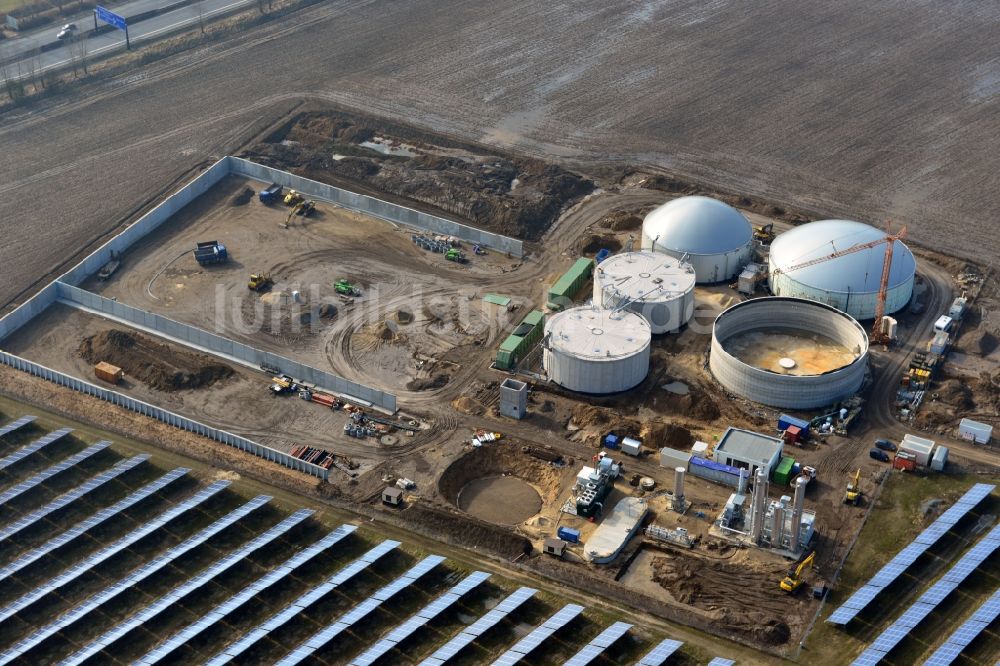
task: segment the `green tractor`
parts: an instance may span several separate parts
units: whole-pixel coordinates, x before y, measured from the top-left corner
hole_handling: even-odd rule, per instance
[[[339,279],[334,285],[335,289],[338,294],[356,297],[361,297],[361,290],[353,285],[347,279]]]
[[[446,260],[452,261],[458,263],[464,263],[468,262],[462,252],[454,248],[449,249],[445,255]]]

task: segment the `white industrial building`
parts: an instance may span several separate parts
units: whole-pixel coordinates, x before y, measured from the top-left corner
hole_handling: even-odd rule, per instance
[[[694,289],[696,277],[694,269],[691,265],[665,253],[646,250],[616,254],[609,257],[597,266],[594,276],[593,301],[595,305],[611,310],[622,308],[640,315],[650,323],[652,334],[660,334],[677,330],[689,321],[694,311]]]
[[[688,196],[672,200],[651,211],[642,223],[641,249],[666,253],[677,258],[684,258],[693,266],[698,284],[726,281],[735,277],[751,259],[753,248],[753,230],[747,219],[736,209],[720,201],[708,197]]]
[[[716,462],[740,469],[748,469],[753,479],[758,469],[763,469],[768,479],[780,460],[783,449],[783,441],[779,438],[761,434],[747,430],[729,427],[715,447],[713,457]]]
[[[874,318],[881,281],[886,248],[885,243],[877,243],[867,248],[800,268],[795,267],[807,262],[884,238],[887,232],[863,223],[845,220],[824,220],[796,227],[778,236],[771,244],[769,258],[770,288],[773,295],[804,298],[830,305],[860,320]],[[903,242],[896,240],[893,250],[884,314],[894,313],[908,304],[912,294],[916,263],[913,255]]]
[[[626,311],[614,312],[585,306],[569,309],[549,317],[545,324],[545,337],[543,341],[543,366],[550,380],[570,390],[595,394],[615,393],[632,388],[644,380],[649,370],[651,331],[649,323],[642,316]]]

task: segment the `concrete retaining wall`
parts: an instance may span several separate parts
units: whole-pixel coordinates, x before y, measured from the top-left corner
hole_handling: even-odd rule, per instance
[[[477,244],[518,257],[523,256],[523,245],[520,240],[488,232],[395,204],[352,192],[239,158],[228,157],[231,173],[238,174],[263,182],[276,182],[284,187],[298,190],[310,197],[336,203],[346,208],[403,225],[436,234],[451,235],[470,243]]]
[[[94,396],[111,403],[144,415],[180,429],[195,433],[234,447],[262,458],[325,480],[328,480],[329,471],[321,467],[295,458],[287,454],[225,431],[214,428],[136,399],[59,372],[9,353],[0,351],[0,363],[28,373],[85,394]]]
[[[115,301],[71,285],[58,283],[58,298],[70,304],[83,307],[135,326],[153,331],[165,337],[197,348],[228,357],[256,367],[262,364],[277,368],[296,379],[335,393],[344,395],[392,413],[396,411],[396,395],[362,385],[273,353],[269,353],[189,325]]]
[[[12,312],[0,319],[0,342],[41,313],[57,299],[57,287],[55,282],[48,285]]]

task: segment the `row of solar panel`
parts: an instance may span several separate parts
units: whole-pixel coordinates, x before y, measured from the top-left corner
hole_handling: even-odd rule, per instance
[[[574,619],[583,611],[583,607],[576,604],[567,604],[550,618],[521,639],[497,659],[493,662],[493,666],[513,666],[523,659],[556,632]]]
[[[0,437],[5,436],[15,431],[32,423],[36,420],[35,416],[28,415],[28,416],[21,417],[10,423],[0,427]]]
[[[73,428],[62,428],[37,439],[18,450],[0,459],[0,470],[5,469],[39,451],[49,445],[59,440],[73,432]]]
[[[54,578],[26,593],[0,610],[0,622],[5,621],[37,600],[67,584],[128,547],[185,513],[195,508],[223,489],[230,485],[229,481],[219,480],[206,487],[165,512],[146,522],[142,526],[92,554],[85,560],[74,565]]]
[[[567,661],[563,666],[587,666],[618,640],[627,634],[633,625],[619,621],[609,626]]]
[[[996,485],[990,484],[976,484],[944,513],[885,565],[863,586],[853,594],[826,619],[828,623],[844,625],[851,621],[884,589],[890,585],[930,547],[952,528],[973,508],[992,492]]]
[[[991,624],[1000,616],[1000,589],[998,589],[988,600],[973,613],[971,617],[952,633],[944,643],[924,662],[924,666],[948,666]]]
[[[300,551],[277,567],[243,588],[236,594],[206,613],[198,620],[180,631],[139,659],[138,663],[148,666],[159,662],[181,646],[241,607],[259,593],[281,581],[319,554],[325,552],[357,529],[354,525],[341,525],[321,539]]]
[[[370,666],[433,619],[450,608],[466,594],[479,586],[489,578],[491,574],[477,570],[465,578],[455,586],[423,608],[359,656],[351,661],[351,666]]]
[[[157,556],[112,585],[106,587],[77,605],[52,622],[40,628],[0,654],[0,665],[8,663],[56,633],[76,622],[108,601],[159,571],[184,554],[197,547],[220,532],[270,501],[270,496],[262,495],[255,498],[217,520],[207,527]]]
[[[992,529],[988,535],[969,549],[953,567],[927,590],[898,618],[853,662],[855,666],[866,664],[877,664],[892,650],[950,594],[978,567],[1000,547],[1000,524]]]
[[[15,521],[0,528],[0,541],[4,541],[15,534],[33,525],[44,518],[81,498],[149,459],[149,454],[140,454],[130,459],[120,462],[110,469],[95,476],[78,486],[41,507],[24,515]]]
[[[0,506],[5,504],[56,475],[72,468],[110,446],[110,441],[101,441],[66,459],[36,474],[22,482],[0,493]]]
[[[208,662],[208,666],[222,666],[240,655],[264,638],[270,633],[285,624],[328,593],[339,587],[397,548],[401,544],[393,540],[386,540],[379,544],[332,576],[328,581],[307,592],[263,623],[217,654]]]
[[[117,625],[73,654],[61,663],[64,666],[76,666],[102,651],[115,642],[172,606],[188,595],[206,585],[219,576],[257,551],[273,542],[312,515],[315,511],[307,509],[300,509],[287,517],[263,533],[247,542],[210,565],[203,571],[173,589],[126,620],[119,621]]]

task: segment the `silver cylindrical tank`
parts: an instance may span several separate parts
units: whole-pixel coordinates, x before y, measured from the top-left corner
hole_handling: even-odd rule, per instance
[[[866,332],[856,320],[830,306],[804,299],[770,297],[750,300],[734,305],[718,316],[714,324],[710,355],[710,369],[715,378],[729,391],[749,400],[775,407],[805,409],[827,406],[856,393],[864,381],[867,366],[869,342]],[[789,347],[772,350],[766,346],[787,337]],[[824,346],[840,351],[836,354],[822,352]],[[792,368],[786,367],[790,359]]]
[[[623,307],[628,310],[644,317],[650,325],[653,335],[677,330],[689,321],[694,311],[695,271],[691,265],[665,253],[646,250],[612,255],[598,265],[594,275],[593,303],[608,310]]]
[[[801,523],[804,506],[804,498],[807,481],[800,477],[796,480],[791,521],[790,548],[793,552],[797,551],[799,544],[799,538],[801,530]]]
[[[649,324],[643,317],[627,311],[615,312],[589,307],[577,307],[555,314],[546,320],[543,353],[543,366],[550,380],[570,390],[595,394],[615,393],[632,388],[644,380],[649,370],[651,331]]]
[[[762,533],[766,510],[768,480],[766,474],[762,468],[759,468],[756,473],[752,496],[751,511],[751,536],[755,544],[759,543]]]
[[[675,500],[683,500],[684,496],[684,482],[686,471],[685,467],[675,467],[675,479],[674,496]]]
[[[887,245],[876,241],[886,237],[886,232],[863,223],[846,220],[823,220],[796,227],[778,236],[771,244],[769,255],[770,288],[773,295],[806,298],[830,305],[858,319],[874,319]],[[890,314],[903,308],[911,300],[916,266],[914,255],[901,240],[894,243],[885,308],[885,313]],[[796,269],[798,265],[867,243],[875,243],[870,247]]]
[[[641,244],[643,250],[655,249],[678,258],[685,256],[695,270],[698,283],[711,283],[729,280],[736,276],[751,259],[753,243],[752,226],[738,210],[718,200],[700,196],[686,196],[669,201],[650,212],[643,221]]]

